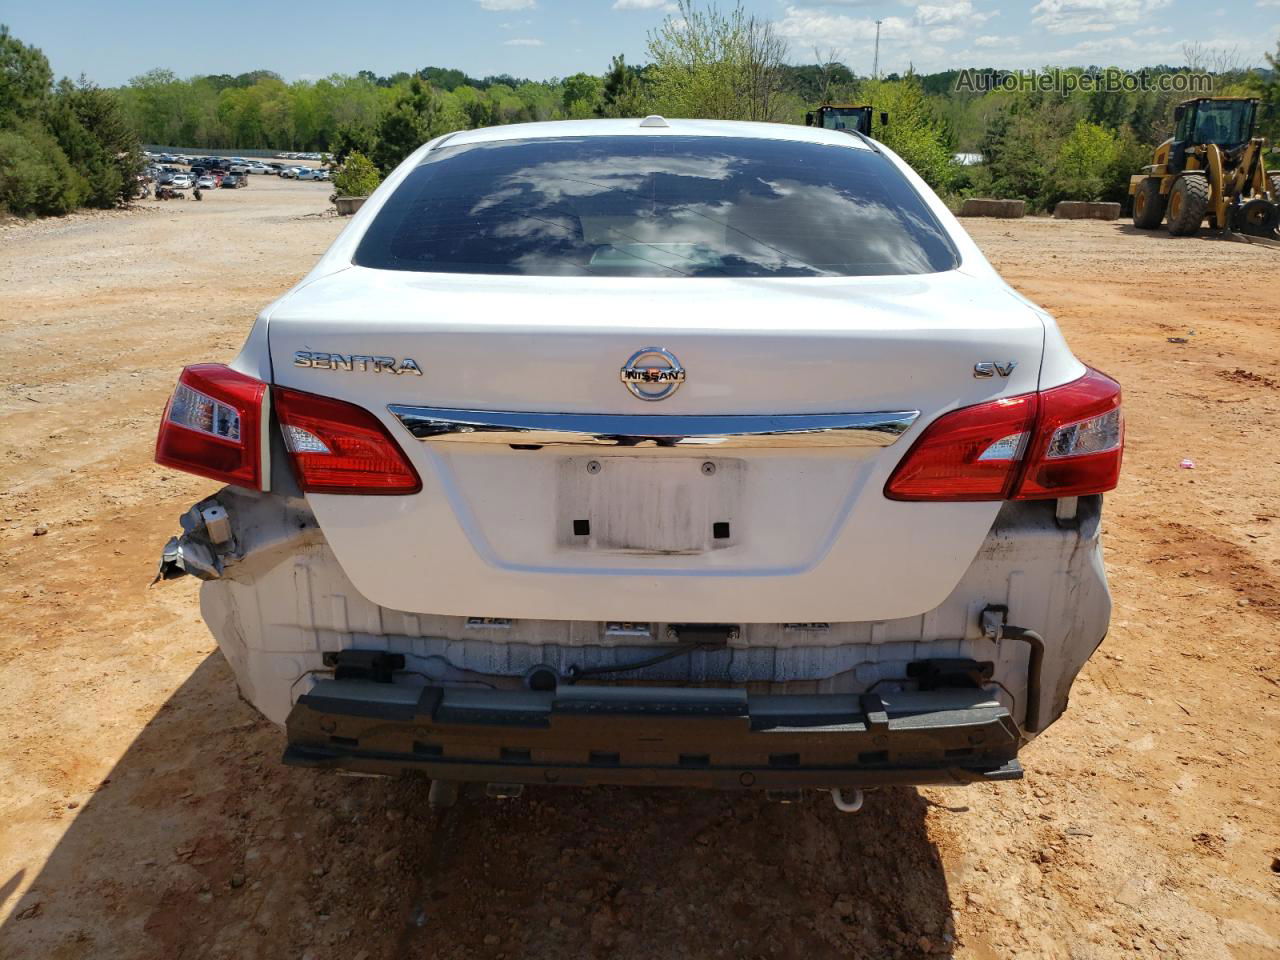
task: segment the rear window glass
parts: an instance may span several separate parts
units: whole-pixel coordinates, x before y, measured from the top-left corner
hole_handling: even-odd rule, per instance
[[[848,146],[750,138],[655,136],[596,136],[469,144],[435,149],[403,181],[376,216],[356,251],[355,264],[381,269],[482,274],[678,277],[776,277],[920,274],[954,269],[958,257],[946,234],[914,189],[886,158],[870,150]]]

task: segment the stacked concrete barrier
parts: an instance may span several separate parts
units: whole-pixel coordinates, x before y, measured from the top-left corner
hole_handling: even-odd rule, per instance
[[[1021,218],[1025,216],[1025,200],[1011,200],[976,198],[971,198],[964,201],[959,216],[969,217]]]
[[[1121,208],[1119,203],[1109,202],[1060,201],[1055,207],[1053,215],[1055,219],[1094,219],[1112,221],[1119,219]]]

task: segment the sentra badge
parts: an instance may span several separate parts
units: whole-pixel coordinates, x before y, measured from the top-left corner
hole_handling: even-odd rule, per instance
[[[294,353],[294,365],[298,367],[350,372],[359,371],[400,375],[407,374],[421,376],[423,372],[415,360],[408,358],[401,360],[386,356],[346,355],[304,351],[299,351]]]

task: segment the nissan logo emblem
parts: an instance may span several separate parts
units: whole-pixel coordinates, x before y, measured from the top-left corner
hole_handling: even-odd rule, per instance
[[[620,371],[620,380],[633,395],[642,400],[651,401],[663,400],[675,392],[686,378],[686,371],[675,356],[667,350],[659,347],[646,347],[637,351],[629,358]]]

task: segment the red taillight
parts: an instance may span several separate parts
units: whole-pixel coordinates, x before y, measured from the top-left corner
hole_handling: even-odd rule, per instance
[[[886,486],[885,493],[888,498],[899,500],[1002,500],[1010,497],[1026,445],[1034,425],[1038,402],[1037,394],[1027,394],[960,409],[942,416],[927,428],[894,472]]]
[[[885,496],[892,500],[961,501],[1056,498],[1103,492],[1114,488],[1118,481],[1123,445],[1123,422],[1119,384],[1091,368],[1083,377],[1071,383],[1034,394],[1026,394],[960,409],[940,417],[924,431],[886,483]]]
[[[1114,489],[1118,483],[1123,451],[1124,428],[1120,384],[1105,375],[1091,368],[1083,377],[1070,383],[1041,392],[1040,413],[1036,431],[1015,499],[1047,499],[1099,493]]]
[[[198,364],[184,368],[174,392],[167,404],[157,438],[155,459],[160,464],[243,487],[262,489],[263,408],[267,384],[219,364]]]
[[[399,446],[379,420],[364,408],[331,398],[276,387],[274,405],[298,484],[304,492],[347,494],[412,494],[421,489],[421,480]]]

